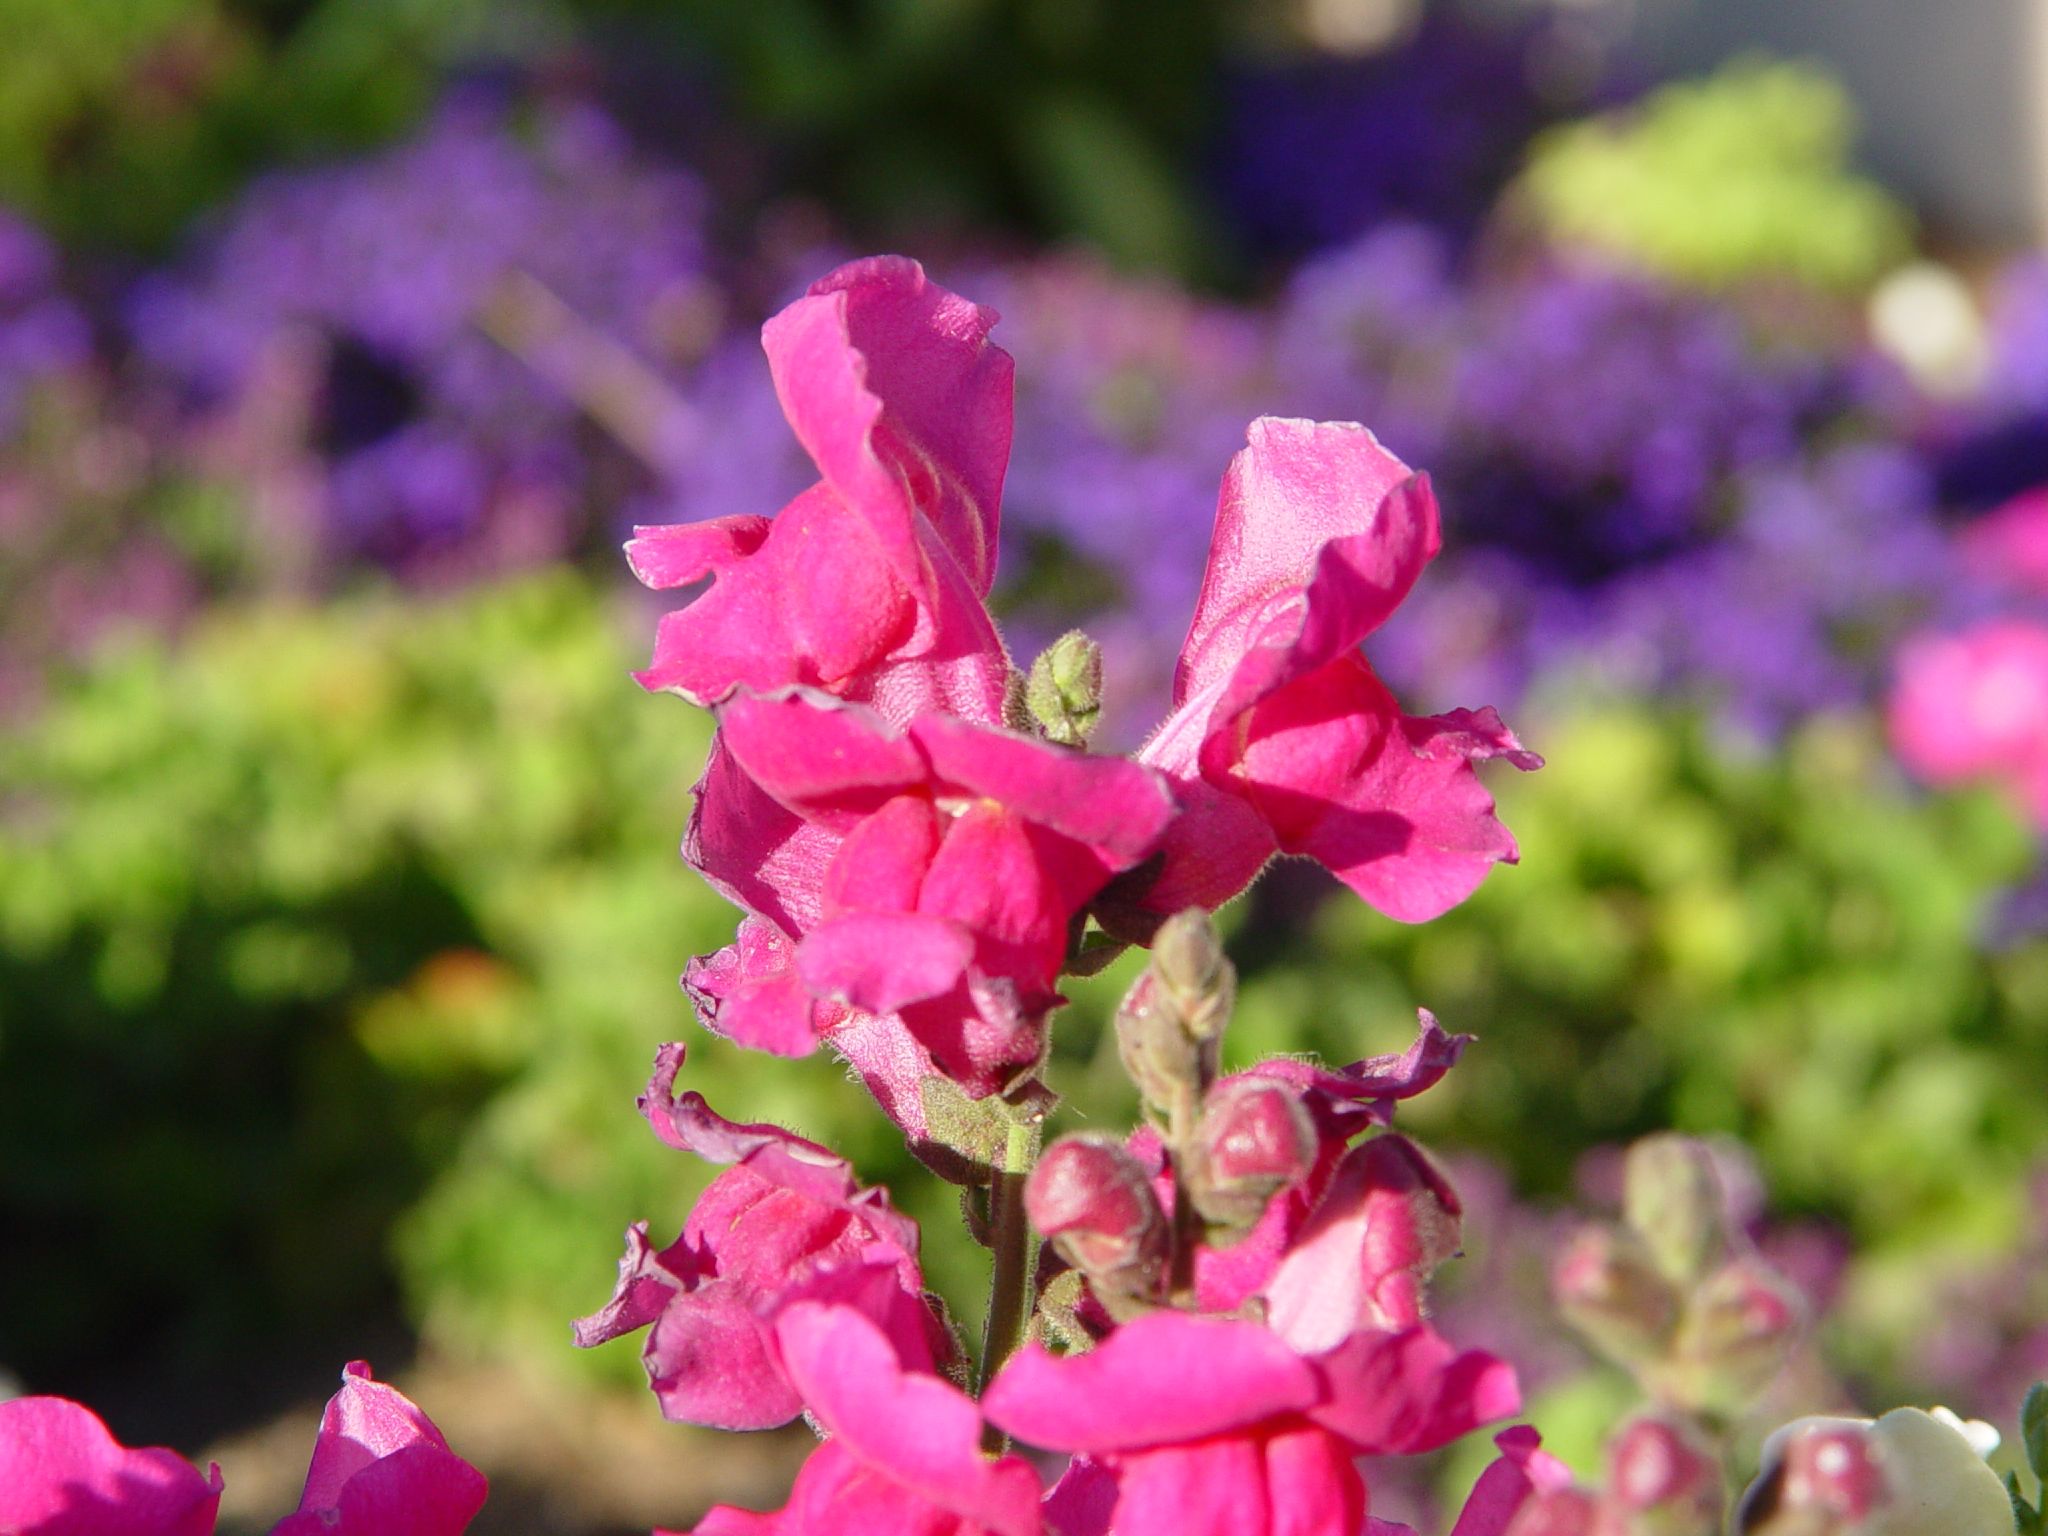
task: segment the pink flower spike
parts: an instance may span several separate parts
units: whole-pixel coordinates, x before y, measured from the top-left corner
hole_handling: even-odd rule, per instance
[[[1982,779],[2003,785],[2019,799],[2038,825],[2048,826],[2048,627],[2016,619],[1987,622],[1958,634],[1917,636],[1902,649],[1888,717],[1893,744],[1907,767],[1931,783],[1945,785]]]
[[[367,1363],[353,1362],[344,1369],[342,1388],[326,1406],[298,1511],[274,1527],[273,1536],[460,1536],[483,1506],[488,1490],[484,1476],[450,1449],[435,1425],[406,1397],[391,1386],[373,1381]]]
[[[168,1449],[128,1449],[119,1443],[95,1413],[68,1399],[40,1395],[0,1402],[0,1531],[21,1536],[211,1536],[223,1485],[217,1465],[205,1476]]]
[[[904,1365],[887,1338],[864,1315],[842,1306],[800,1301],[778,1317],[773,1334],[783,1367],[829,1437],[800,1470],[787,1506],[767,1516],[719,1507],[695,1528],[695,1536],[1040,1536],[1041,1531],[1039,1478],[1028,1464],[1014,1455],[991,1460],[981,1454],[982,1419],[973,1402],[942,1378]]]
[[[1960,540],[1963,558],[1973,576],[2017,592],[2048,595],[2048,486],[2041,486],[2011,499],[1965,528]]]

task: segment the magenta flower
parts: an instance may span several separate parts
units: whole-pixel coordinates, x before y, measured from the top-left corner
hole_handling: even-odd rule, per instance
[[[1364,1454],[1411,1453],[1436,1448],[1485,1421],[1514,1411],[1519,1401],[1511,1369],[1483,1354],[1457,1355],[1426,1328],[1356,1334],[1332,1350],[1309,1356],[1257,1323],[1160,1310],[1126,1324],[1088,1354],[1056,1357],[1034,1343],[1015,1355],[984,1396],[988,1419],[1029,1444],[1082,1454],[1116,1481],[1112,1530],[1126,1536],[1355,1536],[1369,1509],[1368,1491],[1353,1459]]]
[[[1241,890],[1276,852],[1304,854],[1322,863],[1381,912],[1403,921],[1425,921],[1465,899],[1495,862],[1515,860],[1516,849],[1471,765],[1497,755],[1526,770],[1540,765],[1490,709],[1419,718],[1404,714],[1356,648],[1393,613],[1440,546],[1437,511],[1429,486],[1357,425],[1260,418],[1224,478],[1207,572],[1174,680],[1174,711],[1139,757],[1171,775],[1184,812],[1165,837],[1166,865],[1150,880],[1113,892],[1100,908],[1116,930],[1144,939],[1160,918],[1189,906],[1217,907]]]
[[[212,1536],[223,1485],[217,1466],[204,1477],[171,1450],[123,1448],[90,1410],[63,1398],[35,1397],[0,1403],[0,1530],[11,1536]],[[453,1452],[428,1417],[393,1387],[372,1381],[368,1365],[357,1361],[344,1368],[342,1388],[326,1406],[298,1510],[273,1528],[273,1536],[460,1536],[486,1501],[487,1479]]]
[[[785,416],[821,477],[778,514],[640,529],[627,551],[634,571],[648,586],[671,590],[714,577],[710,591],[662,620],[652,662],[639,681],[710,706],[740,687],[766,691],[799,684],[874,703],[898,723],[931,708],[991,723],[1000,717],[1010,667],[983,603],[993,580],[999,500],[1010,448],[1013,365],[987,338],[996,316],[932,283],[915,261],[882,256],[840,267],[768,323],[762,337]]]
[[[641,1108],[664,1143],[731,1167],[706,1188],[673,1245],[656,1252],[642,1222],[630,1227],[614,1296],[601,1311],[576,1323],[575,1341],[586,1348],[651,1324],[642,1358],[665,1417],[730,1429],[768,1428],[790,1421],[806,1406],[800,1389],[779,1365],[772,1340],[774,1315],[798,1298],[830,1299],[873,1320],[902,1358],[926,1370],[951,1344],[924,1299],[914,1223],[891,1208],[886,1191],[859,1187],[848,1165],[819,1146],[773,1126],[738,1125],[717,1116],[695,1092],[672,1096],[685,1049],[663,1045]]]
[[[1960,542],[1965,565],[1977,579],[2021,593],[2048,595],[2048,486],[2042,486],[2011,499],[1966,528]]]
[[[1898,659],[1898,680],[1889,707],[1890,733],[1897,752],[1910,769],[1936,785],[1981,780],[1999,783],[2015,794],[2037,822],[2048,826],[2048,627],[2017,620],[1989,622],[1957,635],[1924,636],[1908,643]]]
[[[298,1511],[274,1527],[273,1536],[460,1536],[486,1501],[487,1483],[483,1475],[452,1451],[432,1421],[394,1387],[373,1381],[367,1364],[355,1361],[344,1368],[342,1389],[326,1405]]]
[[[694,1528],[694,1536],[1038,1536],[1042,1529],[1038,1477],[1029,1465],[1014,1455],[992,1460],[981,1455],[982,1417],[973,1402],[948,1382],[906,1363],[872,1321],[844,1306],[800,1301],[779,1315],[772,1334],[782,1369],[828,1437],[799,1472],[787,1506],[770,1515],[716,1507]]]
[[[707,794],[701,799],[690,850],[700,866],[757,906],[757,925],[732,952],[695,966],[687,981],[720,1031],[744,1042],[787,1052],[807,1048],[850,1011],[898,1016],[944,1072],[979,1097],[995,1090],[1040,1055],[1039,1023],[1054,1001],[1073,919],[1112,876],[1149,856],[1175,809],[1166,787],[1152,771],[1123,759],[1092,757],[945,714],[922,714],[897,734],[874,711],[811,691],[767,697],[742,692],[720,711],[726,787],[743,777],[782,814],[772,819],[752,793]]]
[[[126,1449],[91,1410],[65,1399],[43,1396],[0,1402],[0,1530],[17,1536],[211,1536],[223,1485],[217,1465],[205,1477],[169,1449]]]

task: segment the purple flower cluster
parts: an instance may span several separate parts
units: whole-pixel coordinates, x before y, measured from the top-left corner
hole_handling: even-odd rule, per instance
[[[660,470],[672,440],[664,380],[700,353],[718,319],[715,293],[706,282],[700,190],[687,174],[640,165],[611,121],[589,107],[545,108],[523,123],[483,96],[455,96],[417,139],[375,160],[274,176],[256,184],[185,272],[144,283],[130,308],[141,354],[172,382],[215,438],[257,436],[269,461],[311,461],[316,522],[334,554],[416,572],[495,565],[567,552],[591,520],[593,492],[628,494],[648,476],[618,445]]]
[[[83,312],[58,290],[56,252],[38,231],[0,207],[0,443],[9,440],[19,428],[19,416],[28,394],[38,382],[86,365],[92,352],[90,326]]]

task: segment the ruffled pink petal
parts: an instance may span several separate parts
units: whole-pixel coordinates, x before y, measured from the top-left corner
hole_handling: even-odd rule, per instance
[[[1272,1506],[1262,1449],[1255,1436],[1224,1435],[1191,1444],[1173,1444],[1117,1457],[1119,1496],[1112,1528],[1116,1536],[1269,1536]]]
[[[1176,675],[1174,702],[1180,704],[1234,673],[1278,605],[1297,600],[1333,543],[1342,542],[1345,576],[1332,576],[1344,599],[1343,638],[1314,648],[1325,659],[1365,637],[1392,613],[1440,545],[1435,505],[1424,484],[1396,497],[1396,489],[1413,480],[1410,470],[1360,426],[1260,417],[1249,427],[1247,448],[1234,457],[1223,481],[1207,570]],[[1318,617],[1306,621],[1320,630],[1331,621]]]
[[[881,717],[863,706],[846,704],[814,691],[793,691],[770,696],[743,694],[732,698],[720,712],[720,734],[731,757],[764,792],[782,805],[842,836],[905,790],[924,785],[930,775],[924,757],[912,740],[892,734]]]
[[[1270,1536],[1356,1536],[1367,1512],[1367,1490],[1350,1453],[1334,1436],[1310,1425],[1270,1435],[1263,1444],[1266,1480],[1272,1502]]]
[[[1347,654],[1262,700],[1239,717],[1236,741],[1213,733],[1204,750],[1204,772],[1238,786],[1272,826],[1282,849],[1316,858],[1378,910],[1400,921],[1427,921],[1469,896],[1496,862],[1514,862],[1517,849],[1463,748],[1475,740],[1471,732],[1432,719],[1405,717],[1362,658]],[[1514,747],[1510,759],[1527,764],[1536,760]]]
[[[1320,1127],[1346,1139],[1370,1127],[1391,1124],[1396,1102],[1416,1096],[1442,1080],[1475,1037],[1445,1032],[1430,1010],[1419,1009],[1417,1039],[1405,1052],[1373,1057],[1334,1070],[1295,1058],[1273,1058],[1256,1064],[1243,1074],[1284,1082],[1304,1092]]]
[[[277,1526],[272,1536],[460,1536],[484,1504],[488,1485],[482,1474],[452,1451],[430,1419],[394,1387],[373,1381],[366,1363],[356,1361],[345,1368],[342,1388],[326,1406],[298,1511]]]
[[[1411,1142],[1389,1134],[1359,1145],[1346,1154],[1321,1199],[1266,1287],[1268,1325],[1297,1349],[1310,1354],[1331,1349],[1359,1328],[1399,1329],[1421,1320],[1422,1286],[1429,1273],[1458,1251],[1460,1209],[1454,1190]]]
[[[872,527],[846,507],[828,485],[818,485],[798,496],[775,519],[737,518],[712,523],[639,529],[628,549],[629,562],[647,583],[668,588],[713,576],[712,587],[687,606],[663,616],[652,660],[635,678],[646,688],[677,692],[701,705],[713,705],[739,686],[765,691],[799,684],[841,692],[910,641],[919,617],[913,592],[885,559]]]
[[[1010,446],[1014,367],[1008,355],[987,340],[997,316],[929,281],[919,264],[898,256],[853,262],[829,274],[764,326],[763,341],[785,416],[826,480],[868,519],[899,578],[914,586],[920,574],[916,522],[925,518],[977,597],[992,586],[997,547],[999,502]]]
[[[797,972],[794,945],[783,932],[765,919],[750,916],[741,921],[735,943],[712,954],[691,960],[682,981],[704,1028],[736,1043],[786,1057],[806,1056],[847,1014],[842,1006],[814,996]]]
[[[769,796],[734,759],[722,731],[714,737],[704,772],[694,791],[695,803],[682,848],[685,860],[727,899],[791,936],[800,936],[818,922],[823,885],[842,841],[838,834],[802,817]]]
[[[1343,1438],[1358,1455],[1418,1454],[1438,1448],[1483,1425],[1512,1415],[1520,1410],[1519,1385],[1511,1365],[1483,1351],[1458,1352],[1428,1327],[1418,1326],[1393,1333],[1368,1331],[1355,1334],[1321,1358],[1330,1395],[1309,1414],[1317,1423]]]
[[[0,1530],[31,1536],[211,1536],[223,1485],[217,1466],[205,1476],[167,1448],[131,1449],[122,1446],[93,1412],[67,1399],[39,1395],[0,1402]]]
[[[806,1302],[790,1306],[777,1319],[775,1333],[784,1366],[809,1409],[841,1446],[900,1486],[998,1536],[1039,1536],[1039,1480],[1028,1464],[1013,1456],[990,1461],[979,1452],[983,1421],[973,1402],[940,1377],[905,1370],[889,1340],[865,1316],[843,1307]]]
[[[663,1252],[653,1249],[645,1222],[635,1222],[627,1229],[625,1253],[621,1259],[613,1296],[598,1312],[573,1322],[573,1337],[578,1347],[589,1348],[649,1325],[661,1315],[677,1291],[697,1282],[706,1273],[698,1257],[683,1238]]]
[[[1322,1387],[1313,1367],[1270,1330],[1252,1323],[1163,1310],[1128,1322],[1088,1354],[1056,1358],[1035,1344],[1016,1353],[984,1395],[983,1408],[990,1420],[1025,1442],[1049,1449],[1094,1453],[1117,1452],[1217,1435],[1280,1414],[1301,1411],[1316,1401]]]
[[[1043,1515],[1055,1536],[1108,1536],[1118,1496],[1116,1475],[1106,1466],[1090,1457],[1073,1457],[1043,1501]]]
[[[1109,871],[1127,868],[1150,855],[1176,810],[1172,793],[1159,774],[1123,758],[1091,756],[961,720],[935,715],[914,721],[909,733],[926,752],[939,792],[980,796],[1004,805],[1020,817],[1091,849]]]
[[[957,922],[912,913],[878,912],[852,914],[827,921],[805,939],[798,952],[799,971],[810,992],[870,1013],[889,1013],[950,992],[961,980],[976,949],[972,935]]]
[[[1449,1536],[1503,1536],[1519,1509],[1533,1494],[1560,1491],[1569,1487],[1573,1479],[1568,1467],[1540,1448],[1540,1435],[1528,1425],[1517,1425],[1494,1437],[1500,1456],[1481,1474]]]
[[[851,830],[826,873],[823,907],[826,914],[835,915],[851,911],[914,912],[918,907],[919,895],[943,836],[942,816],[927,794],[906,794],[890,801]]]
[[[768,1429],[788,1423],[802,1411],[803,1401],[778,1366],[761,1308],[764,1299],[735,1286],[708,1284],[698,1289],[673,1292],[653,1325],[643,1355],[650,1385],[667,1419],[733,1431]]]

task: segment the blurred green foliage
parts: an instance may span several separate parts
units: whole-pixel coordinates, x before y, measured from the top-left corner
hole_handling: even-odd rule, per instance
[[[165,244],[194,212],[230,193],[245,177],[273,163],[369,143],[403,129],[430,102],[451,63],[528,56],[562,30],[543,0],[0,0],[0,201],[17,206],[67,241],[149,250]]]
[[[1788,278],[1821,290],[1856,291],[1910,254],[1911,216],[1880,187],[1850,172],[1849,154],[1856,127],[1853,105],[1833,79],[1805,65],[1751,58],[1733,61],[1705,80],[1665,86],[1628,109],[1553,130],[1537,139],[1521,184],[1531,208],[1550,235],[1568,244],[1583,244],[1678,281],[1719,288],[1757,278]]]
[[[1058,0],[763,0],[743,6],[720,0],[0,0],[0,202],[16,206],[69,242],[153,252],[260,169],[375,144],[416,121],[452,73],[605,82],[605,98],[658,137],[679,133],[723,175],[748,183],[770,159],[777,190],[805,186],[874,237],[936,235],[966,220],[1088,239],[1122,260],[1193,274],[1217,269],[1216,235],[1185,172],[1210,123],[1227,0],[1138,0],[1109,7]],[[710,129],[704,108],[711,99],[740,120]]]
[[[571,578],[554,576],[433,604],[373,596],[319,611],[267,608],[214,614],[174,651],[144,643],[106,657],[0,745],[0,1226],[40,1260],[0,1269],[0,1358],[26,1373],[150,1349],[187,1361],[248,1349],[268,1332],[347,1327],[390,1304],[392,1225],[410,1209],[400,1247],[413,1299],[439,1339],[566,1355],[566,1318],[603,1300],[625,1222],[643,1216],[672,1235],[703,1172],[656,1143],[631,1105],[657,1042],[692,1026],[674,978],[687,956],[729,938],[731,915],[674,854],[707,725],[696,710],[641,694],[626,675],[633,645],[608,602]],[[690,1078],[739,1117],[784,1119],[827,1134],[881,1121],[831,1069],[762,1071],[726,1063]]]

